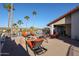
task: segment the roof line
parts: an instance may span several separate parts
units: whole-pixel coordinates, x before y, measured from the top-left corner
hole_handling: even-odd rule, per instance
[[[47,24],[47,26],[48,26],[60,20],[68,15],[75,13],[77,11],[79,11],[79,6],[77,6],[77,7],[71,10],[65,14],[61,16],[53,21]]]

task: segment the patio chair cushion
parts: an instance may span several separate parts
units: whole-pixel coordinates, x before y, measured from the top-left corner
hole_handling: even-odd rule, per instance
[[[31,49],[33,48],[33,44],[31,40],[27,40],[27,44],[29,45]]]
[[[41,47],[43,40],[44,39],[36,39],[34,42],[33,50],[34,49],[36,49]]]
[[[22,36],[26,37],[27,36],[27,32],[22,32]]]

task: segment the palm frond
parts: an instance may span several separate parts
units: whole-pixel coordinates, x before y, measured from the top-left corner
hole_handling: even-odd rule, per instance
[[[37,12],[35,11],[32,12],[33,15],[37,15]]]
[[[3,5],[4,8],[10,11],[11,9],[11,3],[7,3]],[[13,10],[16,10],[14,8],[14,4],[13,6]]]
[[[20,25],[23,24],[22,20],[18,20],[18,22],[16,22]]]
[[[23,17],[27,20],[31,17],[28,16]]]

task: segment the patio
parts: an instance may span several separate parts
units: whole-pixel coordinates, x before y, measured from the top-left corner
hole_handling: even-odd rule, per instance
[[[47,52],[46,52],[42,54],[37,56],[71,56],[71,55],[75,56],[79,56],[79,49],[78,45],[75,44],[71,44],[70,40],[69,42],[65,42],[69,40],[68,39],[66,40],[65,38],[65,41],[59,38],[60,39],[52,38],[54,39],[46,38],[48,39],[48,43],[44,42],[43,41],[43,46],[46,46],[47,50],[48,48]],[[30,56],[34,56],[34,54],[29,47],[28,50]],[[26,42],[22,40],[20,40],[21,44],[21,46],[22,44],[24,48],[27,49],[24,47],[25,45],[25,44],[21,42]],[[16,43],[18,41],[19,43],[19,40],[16,40]],[[70,46],[72,45],[72,47]],[[78,43],[77,42],[77,44],[78,44]],[[70,47],[71,47],[71,48],[70,49]],[[73,50],[72,51],[72,49],[73,49]]]
[[[48,43],[43,42],[43,46],[47,46],[48,51],[45,53],[41,55],[41,56],[66,56],[67,53],[68,52],[68,49],[70,45],[64,42],[62,40],[59,40],[54,38],[54,39],[50,39],[48,38]],[[26,47],[24,43],[25,42],[24,40],[16,40],[17,45],[19,42],[20,41],[20,44],[24,47],[24,49],[26,49],[25,47]],[[33,52],[30,50],[30,48],[28,48],[28,51],[31,56],[34,56]],[[63,50],[62,49],[63,49]],[[40,56],[40,55],[39,56]]]
[[[73,44],[69,41],[68,42],[68,38],[67,40],[65,39],[63,40],[59,38],[60,39],[52,38],[54,39],[46,38],[48,39],[48,43],[47,44],[44,40],[43,45],[44,47],[45,45],[48,50],[44,53],[40,55],[37,56],[79,56],[79,46],[78,48],[79,45]],[[9,53],[11,57],[12,56],[34,56],[34,54],[32,50],[28,47],[28,52],[26,48],[26,44],[25,40],[19,39],[22,37],[16,37],[18,38],[14,37],[16,38],[12,38],[12,41],[7,39],[6,40],[6,41],[2,49],[2,52],[5,53]],[[78,43],[77,42],[77,44],[78,44]],[[71,47],[71,45],[72,45],[72,46]],[[3,54],[3,56],[4,56],[4,55]]]

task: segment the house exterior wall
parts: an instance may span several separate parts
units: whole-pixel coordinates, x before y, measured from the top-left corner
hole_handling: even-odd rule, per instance
[[[66,35],[71,36],[71,24],[67,24],[69,25],[65,25],[65,27]]]
[[[74,39],[79,39],[79,11],[77,11],[77,12],[71,15],[71,20],[72,18],[71,25],[71,38]]]
[[[53,35],[54,25],[59,25],[63,26],[64,24],[66,33],[69,37],[71,34],[71,26],[70,28],[71,18],[69,14],[67,17],[65,17],[62,19],[50,25],[50,34]],[[68,25],[65,24],[70,24]]]
[[[70,36],[71,36],[71,15],[69,15],[65,17],[65,30],[67,35]]]
[[[65,17],[65,24],[71,24],[71,15],[69,15]]]

